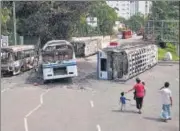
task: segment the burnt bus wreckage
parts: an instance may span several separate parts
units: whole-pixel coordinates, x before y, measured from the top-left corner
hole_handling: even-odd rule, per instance
[[[53,41],[48,41],[44,46],[41,53],[41,66],[43,74],[43,78],[44,82],[48,80],[64,78],[69,78],[73,77],[78,76],[76,59],[74,49],[70,42],[63,40],[51,40]]]
[[[98,52],[97,57],[98,60],[97,65],[97,75],[99,79],[110,80],[126,81],[131,78],[151,68],[157,64],[158,60],[158,49],[156,45],[146,42],[140,42],[134,43],[127,43],[123,45],[114,47],[108,47]]]
[[[37,53],[34,45],[15,45],[17,46],[12,46],[2,47],[1,50],[1,69],[2,75],[11,73],[12,75],[16,75],[27,70],[29,70],[38,66],[38,64]]]
[[[93,38],[95,39],[91,39],[77,40],[72,40],[70,43],[73,45],[76,57],[85,57],[90,56],[96,54],[98,50],[102,48],[101,45],[101,39],[99,39]]]

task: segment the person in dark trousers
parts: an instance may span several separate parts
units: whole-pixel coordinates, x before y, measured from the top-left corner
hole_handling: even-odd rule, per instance
[[[130,99],[128,99],[124,96],[124,92],[121,92],[120,102],[121,104],[121,111],[125,110],[126,100],[130,101]]]
[[[133,92],[134,96],[134,100],[136,100],[136,91]],[[145,87],[145,82],[143,81],[142,82],[142,83]],[[146,92],[145,88],[144,91]]]
[[[135,90],[135,94],[136,106],[139,111],[138,112],[139,114],[143,113],[141,111],[143,103],[143,99],[145,94],[145,89],[143,84],[142,84],[140,79],[138,78],[136,78],[136,83],[133,88],[128,91],[127,93],[131,91]]]

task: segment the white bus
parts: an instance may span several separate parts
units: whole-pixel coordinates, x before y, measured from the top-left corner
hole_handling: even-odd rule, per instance
[[[15,75],[16,75],[20,73],[21,71],[25,71],[34,68],[36,65],[37,67],[37,53],[36,53],[34,45],[18,45],[16,46],[12,46],[2,47],[1,50],[1,70],[2,74],[12,73],[10,74]]]
[[[44,82],[48,80],[50,80],[62,78],[69,78],[73,77],[78,76],[76,59],[74,49],[70,42],[63,40],[54,40],[47,42],[44,46],[41,53],[42,59],[42,66],[43,76]]]

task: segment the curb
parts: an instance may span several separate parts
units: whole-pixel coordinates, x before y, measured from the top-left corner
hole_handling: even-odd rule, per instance
[[[158,64],[179,64],[179,61],[158,61]]]

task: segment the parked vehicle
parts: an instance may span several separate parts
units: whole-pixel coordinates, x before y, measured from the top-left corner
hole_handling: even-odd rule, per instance
[[[36,53],[34,45],[18,45],[16,46],[12,46],[2,47],[1,50],[1,70],[2,74],[11,73],[13,74],[11,75],[16,75],[20,73],[21,71],[25,71],[34,68],[36,65],[37,67],[37,53]]]
[[[122,32],[122,39],[127,39],[132,37],[132,31],[130,30],[125,30],[123,31]]]

